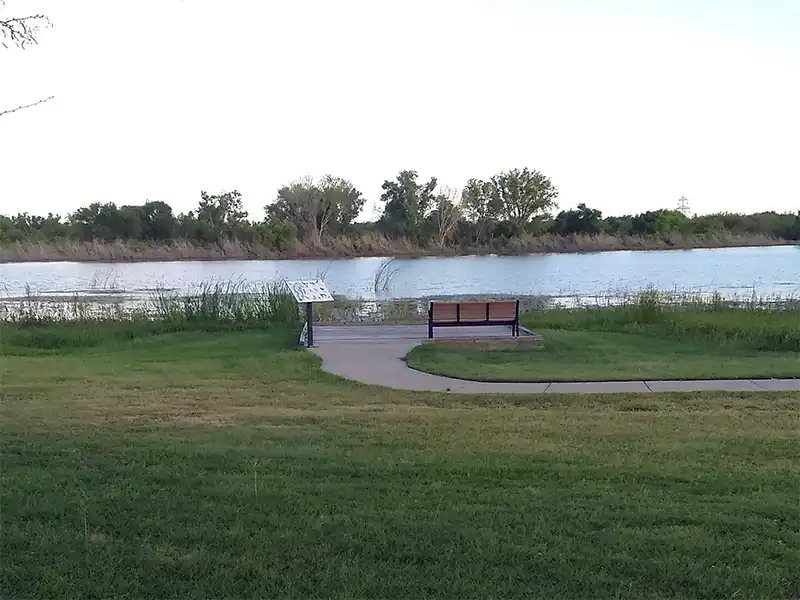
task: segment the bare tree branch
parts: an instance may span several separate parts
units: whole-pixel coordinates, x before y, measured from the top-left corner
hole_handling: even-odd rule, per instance
[[[50,18],[42,14],[32,14],[27,16],[17,17],[8,17],[0,16],[0,45],[7,50],[10,44],[23,49],[27,46],[39,44],[37,37],[42,27],[51,27]],[[5,110],[0,110],[0,116],[12,113],[44,103],[55,97],[51,96],[32,103]],[[0,10],[5,9],[5,0],[0,0]]]
[[[6,18],[0,17],[0,35],[3,39],[0,42],[4,48],[8,48],[9,44],[24,48],[29,45],[34,45],[38,43],[37,37],[41,28],[51,26],[51,22],[47,16],[42,14],[33,14],[27,16]],[[0,2],[0,7],[4,6],[5,2]]]
[[[12,113],[44,103],[54,98],[54,96],[50,96],[50,97],[42,99],[38,101],[25,105],[19,106],[15,108],[7,110],[0,111],[0,116]]]

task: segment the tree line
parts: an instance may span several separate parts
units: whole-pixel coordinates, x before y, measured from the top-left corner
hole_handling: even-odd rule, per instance
[[[440,185],[435,177],[422,181],[414,170],[405,170],[383,183],[381,196],[382,214],[375,222],[357,222],[367,199],[348,179],[328,175],[318,179],[304,178],[280,187],[274,200],[265,206],[265,219],[250,220],[237,190],[211,194],[202,190],[197,208],[179,215],[164,201],[148,201],[141,205],[120,205],[111,202],[90,204],[67,215],[34,216],[24,212],[14,216],[0,215],[0,244],[73,241],[86,242],[141,241],[167,244],[180,239],[199,245],[219,244],[227,240],[259,245],[281,253],[299,240],[309,244],[324,244],[327,239],[378,234],[407,241],[419,247],[440,248],[501,247],[524,236],[555,235],[559,236],[604,234],[617,237],[694,236],[720,234],[759,235],[782,240],[800,240],[800,213],[717,214],[690,216],[679,210],[663,209],[622,216],[607,216],[583,203],[572,209],[554,212],[558,190],[548,177],[538,171],[525,168],[504,171],[486,180],[470,179],[461,191]]]

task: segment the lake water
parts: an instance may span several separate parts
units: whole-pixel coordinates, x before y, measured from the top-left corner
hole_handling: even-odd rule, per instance
[[[618,295],[652,287],[660,290],[702,293],[717,291],[726,296],[800,296],[800,247],[785,246],[677,251],[630,251],[587,254],[561,254],[507,257],[496,256],[396,259],[387,268],[391,275],[387,288],[375,291],[375,273],[387,259],[371,258],[316,260],[103,263],[64,262],[0,264],[0,294],[6,298],[26,295],[26,285],[34,294],[42,296],[70,296],[74,294],[125,299],[146,298],[156,287],[185,292],[202,281],[242,279],[255,283],[280,278],[297,279],[322,277],[334,294],[355,298],[410,298],[435,296],[499,294],[544,296],[554,298],[586,298]]]

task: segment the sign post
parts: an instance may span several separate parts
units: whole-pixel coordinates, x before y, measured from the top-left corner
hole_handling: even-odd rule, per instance
[[[287,285],[290,291],[299,304],[305,303],[306,307],[306,324],[305,328],[306,336],[306,346],[310,348],[314,346],[313,327],[313,302],[331,302],[335,300],[321,280],[316,279],[314,280],[306,280],[288,281]]]
[[[313,302],[306,302],[306,315],[307,347],[313,347],[314,343],[313,336]]]

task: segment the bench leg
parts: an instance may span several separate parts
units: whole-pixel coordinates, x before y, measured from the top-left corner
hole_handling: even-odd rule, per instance
[[[429,321],[428,326],[428,339],[433,339],[433,325],[432,321]]]

